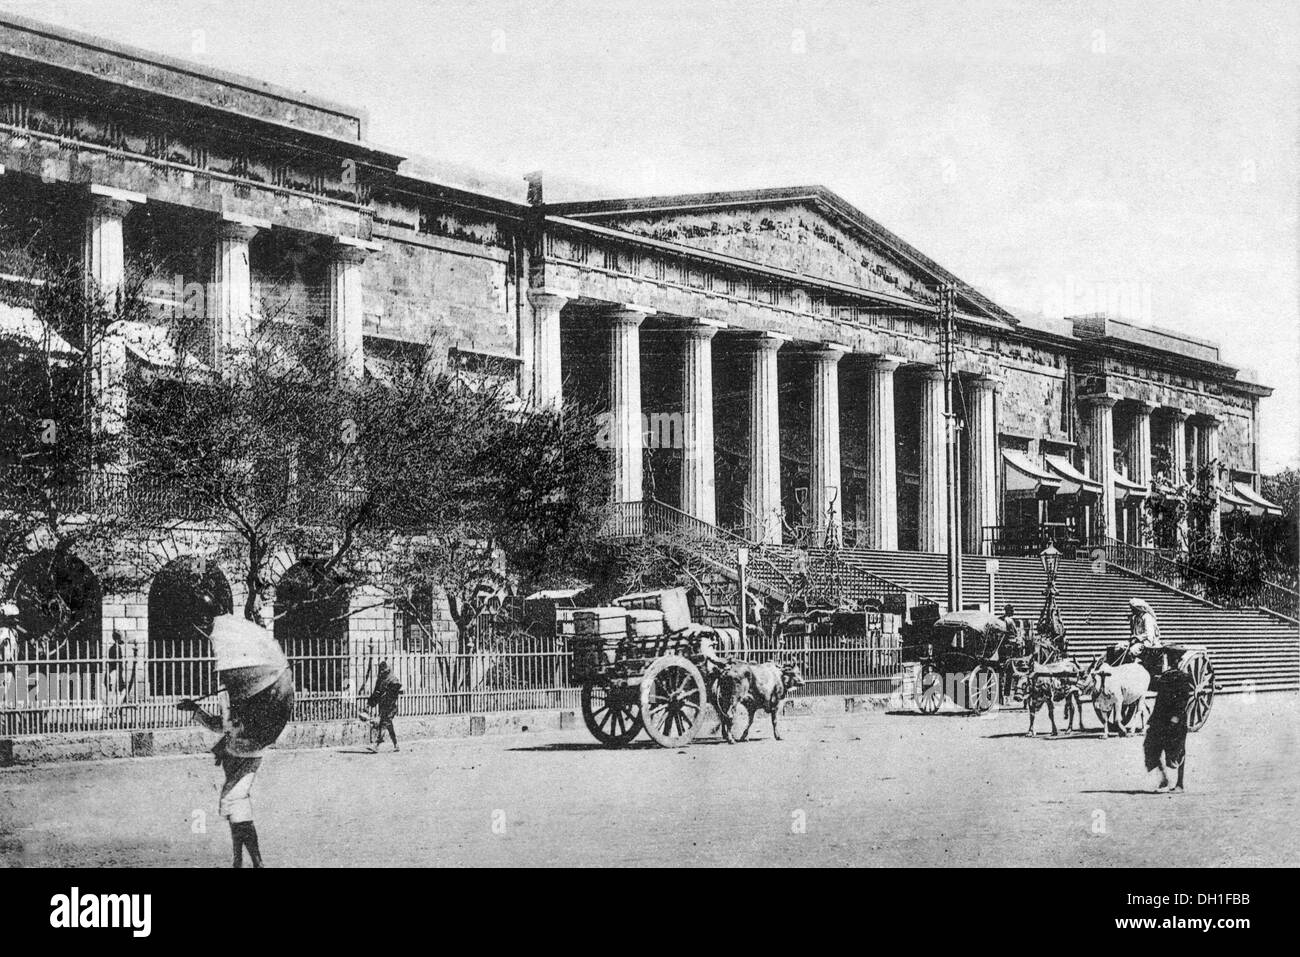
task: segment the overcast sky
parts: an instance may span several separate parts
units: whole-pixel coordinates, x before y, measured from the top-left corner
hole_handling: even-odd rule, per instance
[[[253,76],[369,109],[372,141],[512,177],[537,169],[627,195],[818,183],[827,186],[1013,311],[1057,315],[1100,307],[1222,343],[1225,361],[1251,369],[1277,392],[1261,406],[1264,471],[1300,463],[1300,318],[1297,295],[1298,108],[1300,94],[1300,2],[1001,2],[954,0],[871,3],[682,0],[497,3],[456,0],[0,0],[4,10]]]

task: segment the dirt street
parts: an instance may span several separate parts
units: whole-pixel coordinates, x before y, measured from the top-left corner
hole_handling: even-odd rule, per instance
[[[955,865],[1295,865],[1300,862],[1300,829],[1296,828],[1298,697],[1290,695],[1220,698],[1205,729],[1189,738],[1188,793],[1156,796],[1142,770],[1141,737],[1102,741],[1097,734],[1028,739],[1023,711],[982,718],[961,715],[863,714],[785,720],[785,741],[775,742],[760,718],[753,741],[733,746],[709,739],[675,752],[643,744],[619,752],[597,748],[583,731],[408,743],[401,753],[372,755],[358,749],[271,753],[253,790],[264,853],[270,866],[319,865]],[[204,756],[13,768],[0,771],[0,866],[71,865],[227,866],[228,830],[215,811],[221,772]]]

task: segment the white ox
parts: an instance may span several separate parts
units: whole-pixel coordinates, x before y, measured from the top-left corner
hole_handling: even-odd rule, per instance
[[[1094,696],[1094,704],[1102,724],[1103,738],[1108,737],[1109,724],[1112,714],[1122,736],[1129,732],[1123,719],[1123,707],[1136,704],[1135,715],[1139,720],[1140,728],[1145,730],[1146,710],[1145,700],[1150,684],[1150,674],[1142,664],[1132,663],[1115,666],[1103,663],[1090,670],[1088,681]]]

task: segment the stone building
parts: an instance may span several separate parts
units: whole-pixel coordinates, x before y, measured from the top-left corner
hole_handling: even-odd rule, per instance
[[[134,255],[148,252],[168,264],[159,308],[180,309],[197,289],[209,335],[202,360],[217,366],[263,310],[284,307],[324,327],[357,374],[408,344],[436,342],[455,362],[509,364],[523,396],[545,404],[579,397],[607,407],[616,503],[655,498],[705,522],[738,529],[753,541],[775,541],[790,524],[820,525],[833,514],[865,549],[942,551],[946,535],[945,419],[937,321],[941,286],[954,289],[957,333],[953,405],[960,422],[963,539],[967,552],[987,551],[1052,529],[1081,543],[1103,536],[1137,539],[1134,506],[1147,492],[1161,448],[1180,474],[1216,462],[1225,512],[1266,508],[1243,494],[1259,491],[1257,402],[1271,392],[1224,361],[1216,344],[1099,315],[1029,321],[1006,310],[826,188],[820,186],[607,200],[553,202],[541,174],[504,182],[394,153],[368,142],[365,112],[252,80],[12,17],[0,18],[0,221],[17,230],[39,221],[41,243],[84,260],[88,275],[112,288]],[[103,627],[142,641],[148,632],[147,596],[104,596]],[[148,361],[132,347],[124,361]]]

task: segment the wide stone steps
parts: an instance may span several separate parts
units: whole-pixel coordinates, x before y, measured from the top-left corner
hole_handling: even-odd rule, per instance
[[[1128,636],[1128,599],[1144,598],[1156,612],[1164,640],[1206,646],[1222,690],[1300,690],[1300,628],[1259,611],[1217,608],[1109,566],[1099,574],[1088,561],[1062,560],[1058,567],[1058,606],[1067,629],[1072,654],[1087,659]],[[838,556],[848,565],[863,569],[940,603],[946,602],[946,558],[942,555],[843,549]],[[994,597],[998,612],[1007,602],[1015,606],[1017,618],[1038,620],[1047,578],[1037,558],[999,558]],[[963,556],[962,566],[965,601],[987,602],[990,589],[983,556]]]

